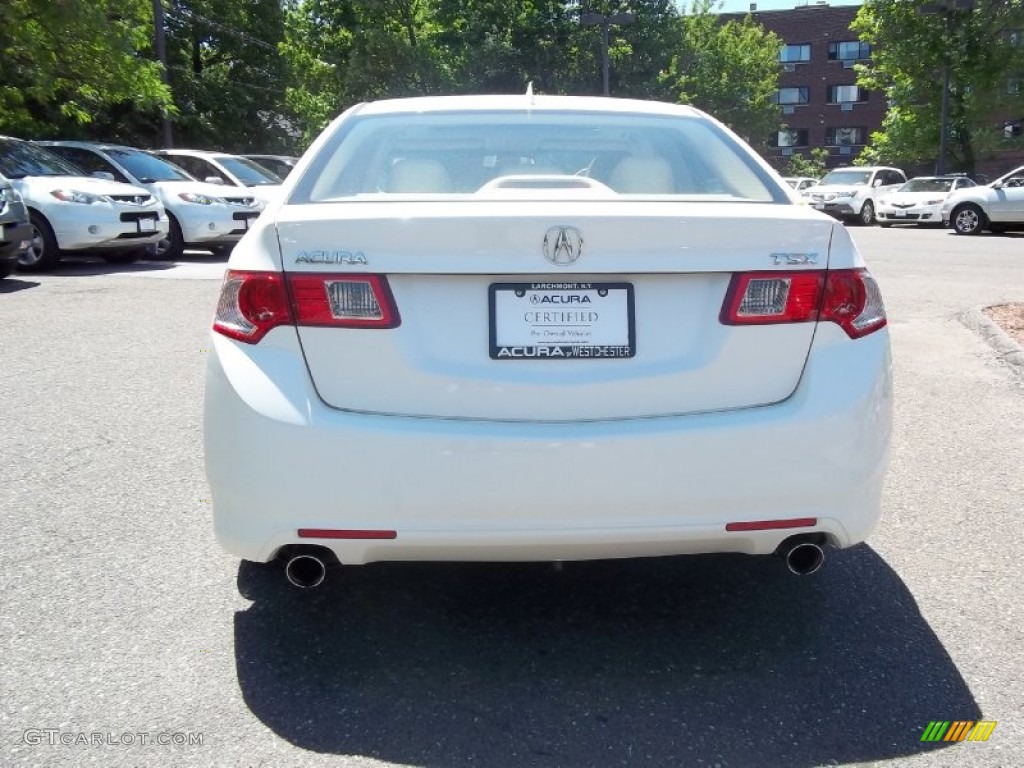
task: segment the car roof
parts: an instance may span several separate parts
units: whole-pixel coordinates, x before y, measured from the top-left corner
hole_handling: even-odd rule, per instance
[[[35,142],[44,146],[50,145],[71,146],[76,146],[100,150],[113,150],[147,152],[145,150],[130,146],[99,142],[72,140],[52,140]]]
[[[190,156],[217,157],[232,157],[236,156],[231,153],[209,150],[203,150],[179,148],[165,148],[153,150],[154,153],[163,154],[178,154]]]
[[[485,111],[586,111],[629,114],[642,113],[652,115],[683,116],[702,116],[702,112],[690,106],[643,100],[580,96],[526,95],[473,95],[417,97],[383,100],[363,103],[354,108],[359,115],[399,114],[413,112]]]

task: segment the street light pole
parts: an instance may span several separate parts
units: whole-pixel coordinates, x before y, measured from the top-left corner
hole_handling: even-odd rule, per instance
[[[581,14],[580,19],[581,26],[593,26],[600,25],[602,29],[602,60],[603,92],[604,96],[610,96],[610,73],[609,50],[609,30],[612,25],[623,25],[632,23],[636,20],[634,14],[625,12],[608,15],[586,12]]]

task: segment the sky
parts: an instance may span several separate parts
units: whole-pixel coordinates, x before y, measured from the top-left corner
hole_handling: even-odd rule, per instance
[[[729,13],[743,12],[749,10],[751,2],[756,2],[758,11],[771,10],[790,9],[804,5],[813,4],[813,0],[766,0],[725,0],[720,12]],[[829,0],[829,5],[833,6],[848,5],[861,5],[863,0]]]

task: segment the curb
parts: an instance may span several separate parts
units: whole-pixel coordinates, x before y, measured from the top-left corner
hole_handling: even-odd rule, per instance
[[[983,306],[963,311],[957,318],[968,328],[977,332],[997,353],[998,358],[1012,366],[1019,375],[1024,376],[1024,349],[995,322],[983,313]]]

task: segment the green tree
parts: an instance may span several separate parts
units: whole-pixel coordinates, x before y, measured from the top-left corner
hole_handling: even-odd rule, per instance
[[[0,131],[32,137],[78,133],[110,110],[126,112],[148,111],[153,117],[170,104],[170,93],[161,81],[159,67],[151,58],[149,37],[153,28],[152,7],[150,0],[90,0],[86,3],[48,0],[2,0],[0,10]]]
[[[794,153],[787,164],[784,175],[794,177],[808,177],[820,179],[826,174],[829,151],[824,147],[815,147],[808,154]]]
[[[175,145],[237,152],[290,150],[295,140],[291,114],[285,103],[285,68],[279,52],[279,45],[284,37],[285,13],[280,0],[174,0],[167,4],[167,43],[169,75],[178,115],[174,122]]]
[[[1006,32],[1024,27],[1024,7],[1019,0],[977,0],[974,10],[952,10],[949,15],[921,13],[925,0],[871,0],[860,9],[851,28],[873,47],[871,64],[858,65],[858,82],[861,86],[884,94],[890,105],[881,130],[872,135],[871,144],[857,160],[863,163],[885,162],[912,165],[932,161],[938,154],[944,66],[950,67],[949,119],[947,134],[949,153],[948,169],[973,172],[977,158],[994,150],[1002,137],[1002,124],[994,116],[1005,110],[1023,107],[1021,96],[1008,93],[1007,79],[1024,71],[1024,47],[1012,44]]]
[[[780,38],[752,21],[749,16],[741,21],[722,22],[712,11],[720,4],[715,0],[695,0],[688,13],[681,18],[682,38],[662,79],[675,100],[707,111],[729,126],[754,146],[762,146],[780,127],[780,110],[774,100],[778,85]]]

